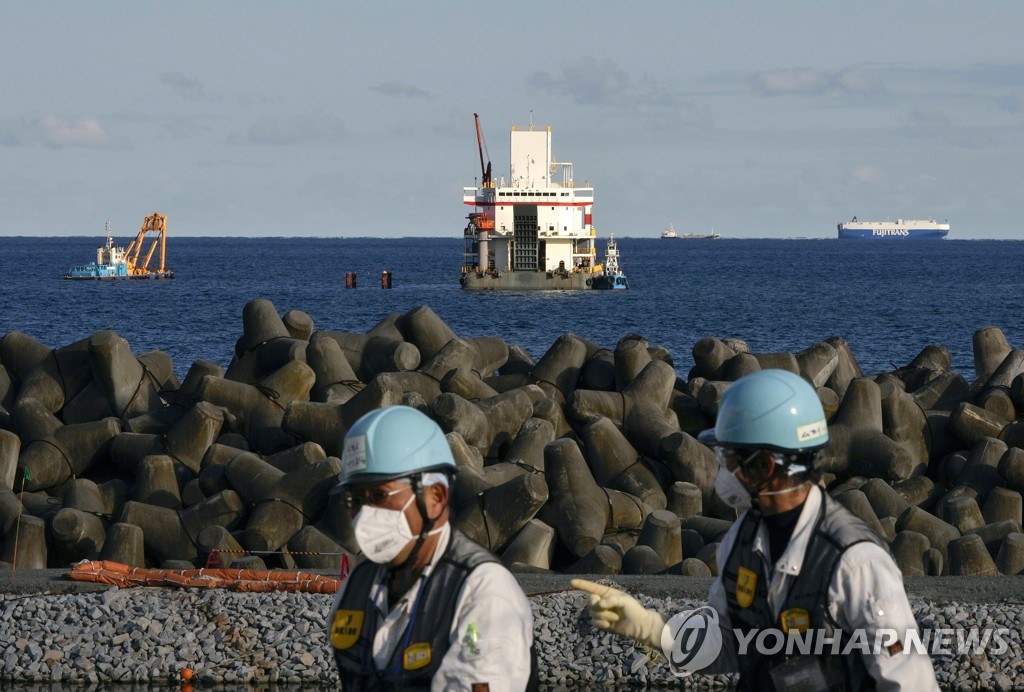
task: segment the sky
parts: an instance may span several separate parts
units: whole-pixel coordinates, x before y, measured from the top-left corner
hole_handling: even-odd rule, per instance
[[[931,218],[951,223],[950,239],[1024,239],[1024,2],[779,1],[481,2],[219,1],[8,1],[0,12],[0,236],[102,236],[108,218],[118,239],[134,237],[147,214],[165,213],[169,236],[461,237],[469,208],[462,205],[462,188],[477,184],[481,171],[473,113],[478,114],[494,176],[508,175],[510,127],[551,125],[554,155],[595,188],[594,224],[601,236],[656,237],[672,223],[677,232],[719,233],[726,237],[834,237],[838,221]]]

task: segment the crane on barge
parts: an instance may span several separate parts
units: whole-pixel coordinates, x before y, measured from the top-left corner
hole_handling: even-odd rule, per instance
[[[475,124],[479,150],[482,178],[482,187],[490,187],[492,184],[491,164],[488,152],[488,160],[485,168],[484,161],[484,146],[482,134],[479,122],[479,115],[474,113]]]
[[[488,273],[493,272],[488,243],[490,233],[494,232],[493,206],[489,214],[478,210],[471,213],[467,216],[469,222],[464,231],[464,239],[475,248],[476,261],[471,266],[473,271]],[[475,126],[478,143],[481,171],[481,188],[493,188],[491,163],[488,154],[486,166],[484,160],[484,152],[485,146],[479,121],[479,115],[474,113]],[[468,266],[463,269],[464,273],[469,270]]]
[[[173,271],[166,268],[165,262],[166,256],[166,227],[167,217],[155,211],[152,215],[146,217],[138,235],[130,244],[124,255],[128,266],[128,275],[132,278],[147,278],[162,279],[173,278]],[[147,234],[156,234],[144,258],[140,262],[140,257]],[[149,264],[158,246],[160,250],[159,255],[159,268],[149,270]]]
[[[156,213],[146,217],[137,238],[126,249],[115,246],[112,234],[110,219],[106,224],[106,244],[97,248],[97,257],[96,261],[72,267],[62,278],[73,280],[155,279],[174,279],[174,272],[166,266],[166,216]],[[146,234],[157,234],[145,256],[141,257]],[[160,249],[158,268],[150,270],[149,266],[158,245]]]

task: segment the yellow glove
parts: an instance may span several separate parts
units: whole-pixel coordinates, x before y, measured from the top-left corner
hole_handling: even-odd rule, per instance
[[[662,632],[666,625],[661,615],[655,611],[645,608],[635,599],[626,593],[608,586],[581,579],[571,579],[572,588],[588,593],[590,601],[589,611],[592,624],[599,629],[636,640],[660,652],[662,644]]]

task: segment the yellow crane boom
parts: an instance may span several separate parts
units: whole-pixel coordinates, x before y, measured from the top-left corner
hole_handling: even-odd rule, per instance
[[[155,212],[150,216],[146,217],[137,237],[129,246],[125,253],[125,257],[128,267],[128,274],[135,277],[148,276],[155,278],[168,278],[173,276],[173,272],[166,268],[166,228],[167,216]],[[146,234],[157,234],[159,237],[154,238],[143,260],[139,259],[144,243]],[[158,245],[160,249],[159,258],[159,267],[153,270],[149,270],[149,264]]]

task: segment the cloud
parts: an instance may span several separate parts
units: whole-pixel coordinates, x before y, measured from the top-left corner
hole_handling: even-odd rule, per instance
[[[752,76],[752,86],[755,91],[767,96],[790,94],[815,94],[823,92],[829,84],[829,80],[826,74],[820,71],[808,69],[790,69],[758,72]]]
[[[850,179],[856,183],[870,184],[881,180],[884,176],[882,170],[874,166],[867,164],[861,164],[853,169],[850,174]]]
[[[653,132],[676,131],[680,128],[704,130],[714,126],[714,117],[706,102],[693,96],[691,92],[674,81],[661,79],[650,74],[643,74],[631,81],[629,101],[631,116],[637,127]]]
[[[590,57],[584,57],[571,64],[563,65],[558,75],[545,72],[535,72],[527,77],[527,85],[553,94],[567,94],[574,101],[580,104],[607,104],[619,101],[626,91],[629,84],[629,78],[626,72],[609,60],[605,59],[600,61]]]
[[[45,115],[40,119],[39,123],[47,140],[57,146],[92,146],[105,143],[107,136],[98,120],[94,118],[81,118],[76,121],[69,121],[54,115]]]
[[[830,81],[833,88],[843,92],[857,94],[878,92],[885,91],[884,86],[876,80],[861,73],[850,70],[844,70],[833,74]]]
[[[685,101],[677,105],[673,110],[671,122],[671,127],[686,127],[698,129],[709,129],[714,126],[714,118],[711,110],[706,104],[696,101]]]
[[[228,139],[229,143],[238,143],[245,142],[270,145],[285,145],[316,142],[340,142],[347,137],[347,129],[341,120],[333,117],[294,116],[290,118],[257,121],[250,126],[244,136],[233,136]]]
[[[793,95],[817,95],[830,91],[858,94],[885,90],[881,84],[859,72],[851,70],[826,71],[803,68],[763,71],[755,73],[750,80],[751,87],[756,92],[766,96]]]
[[[197,161],[195,165],[198,168],[235,168],[258,169],[271,169],[275,168],[275,164],[271,162],[267,161],[260,162],[240,160],[231,158],[212,158]]]
[[[51,114],[47,114],[16,121],[10,121],[0,125],[0,141],[6,146],[14,147],[25,146],[40,146],[56,148],[75,147],[108,148],[113,144],[97,117],[86,117],[71,119]]]
[[[246,106],[279,105],[284,104],[284,99],[278,95],[270,95],[252,92],[240,94],[236,99],[238,105]]]
[[[209,94],[198,80],[187,77],[182,73],[176,71],[174,72],[165,72],[160,75],[160,82],[168,86],[178,93],[184,100],[195,102],[205,102],[220,101],[219,97]]]
[[[426,98],[430,97],[429,93],[413,85],[401,82],[381,82],[370,87],[371,90],[386,96],[411,99]]]
[[[910,126],[915,128],[926,127],[947,126],[951,124],[950,120],[945,111],[940,108],[933,105],[919,105],[910,109],[907,114],[907,118]]]
[[[208,127],[200,123],[200,121],[194,118],[185,116],[180,116],[167,119],[163,124],[163,129],[172,139],[189,139],[198,135],[209,131]]]
[[[1011,113],[1024,113],[1024,90],[1001,97],[997,101],[999,107]]]
[[[655,101],[641,100],[643,105],[648,107],[641,108],[637,117],[643,128],[650,131],[659,132],[672,132],[677,131],[681,128],[692,130],[705,130],[710,129],[714,126],[715,120],[711,110],[705,103],[695,100],[686,100],[678,98],[668,98]]]
[[[963,81],[974,84],[983,83],[993,86],[1014,88],[1024,86],[1024,63],[1014,63],[1012,64],[986,64],[974,65],[959,71]]]

